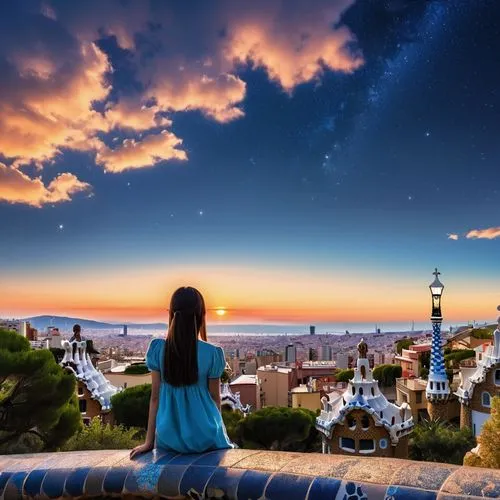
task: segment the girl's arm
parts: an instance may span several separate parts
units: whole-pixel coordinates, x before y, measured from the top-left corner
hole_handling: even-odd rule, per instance
[[[133,449],[130,454],[130,459],[137,455],[149,451],[154,448],[156,427],[156,422],[159,400],[159,395],[161,379],[159,371],[152,371],[152,385],[149,409],[149,414],[146,438],[144,444]]]
[[[209,378],[208,381],[208,385],[210,394],[215,403],[219,410],[219,412],[221,408],[220,389],[220,378]]]

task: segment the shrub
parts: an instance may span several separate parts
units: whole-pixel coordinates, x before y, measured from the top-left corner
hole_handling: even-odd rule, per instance
[[[142,443],[140,442],[138,430],[133,428],[127,429],[121,425],[115,426],[108,424],[103,424],[99,418],[96,417],[91,420],[90,424],[85,426],[66,443],[60,450],[64,451],[89,450],[126,449],[130,449]]]
[[[448,424],[438,421],[424,421],[416,425],[410,437],[410,448],[409,458],[416,460],[434,462],[442,462],[456,464],[462,464],[465,453],[475,445],[475,439],[470,429],[458,429]]]
[[[353,378],[354,376],[354,370],[352,369],[346,369],[342,370],[339,370],[335,375],[336,381],[339,382],[347,382]]]
[[[148,420],[149,410],[149,405],[151,394],[151,384],[143,384],[126,389],[114,395],[111,400],[114,416],[117,423],[129,427],[136,427],[146,429]]]
[[[374,368],[373,373],[373,377],[377,380],[382,387],[393,387],[396,383],[396,379],[402,377],[402,368],[400,365],[390,364],[383,364]]]
[[[124,371],[124,374],[131,375],[140,375],[150,373],[150,371],[146,365],[146,364],[142,363],[140,364],[133,364],[126,367]]]

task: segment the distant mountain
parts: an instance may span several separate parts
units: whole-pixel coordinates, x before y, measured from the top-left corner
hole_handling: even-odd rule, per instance
[[[25,321],[29,321],[31,325],[39,330],[44,330],[49,326],[53,326],[63,330],[71,331],[74,324],[79,324],[84,329],[104,329],[121,328],[125,324],[131,329],[164,329],[168,326],[164,323],[140,324],[130,323],[112,323],[102,322],[80,318],[65,317],[44,315],[43,316],[39,316],[24,318]]]

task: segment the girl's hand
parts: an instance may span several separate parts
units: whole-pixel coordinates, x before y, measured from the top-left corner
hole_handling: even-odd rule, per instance
[[[130,459],[132,459],[137,456],[152,450],[154,448],[154,444],[145,443],[143,444],[138,446],[131,450],[130,455]]]

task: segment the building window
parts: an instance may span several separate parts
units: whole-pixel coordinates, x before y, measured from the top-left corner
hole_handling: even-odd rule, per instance
[[[353,416],[349,415],[346,418],[348,426],[350,430],[354,430],[356,427],[356,420]]]
[[[82,387],[78,387],[78,395],[81,396],[84,394],[84,391]]]
[[[403,393],[402,396],[402,401],[404,402],[408,402],[408,398],[406,394]]]
[[[418,404],[422,403],[422,391],[418,391],[417,393],[416,391],[416,403]]]
[[[361,387],[359,387],[359,395],[363,395],[363,388]]]
[[[87,401],[84,399],[80,399],[79,402],[79,408],[81,413],[86,413],[87,407]]]
[[[379,445],[381,449],[386,449],[388,446],[388,440],[385,438],[381,438],[379,442]]]
[[[482,395],[482,405],[489,408],[491,405],[491,401],[490,394],[487,392],[483,392]]]
[[[345,451],[351,452],[355,453],[355,443],[354,439],[345,437],[341,437],[340,440],[340,448]]]
[[[391,421],[391,425],[395,425],[395,418],[396,417],[392,416]]]
[[[436,388],[439,392],[440,388],[440,382],[437,382],[436,384]]]
[[[370,423],[369,418],[367,415],[363,415],[361,419],[361,423],[362,427],[363,430],[367,430],[370,426]]]
[[[430,385],[430,390],[433,390],[433,383],[431,380]]]
[[[495,376],[494,380],[496,385],[500,385],[500,369],[497,369],[495,372]]]
[[[373,439],[361,439],[359,442],[359,452],[362,453],[371,453],[375,451],[375,443]]]
[[[371,392],[372,396],[375,396],[374,388],[372,386],[371,388]]]
[[[84,417],[82,420],[84,425],[89,425],[91,423],[91,419],[88,417]]]
[[[352,394],[355,395],[355,388],[353,385],[352,390]]]

